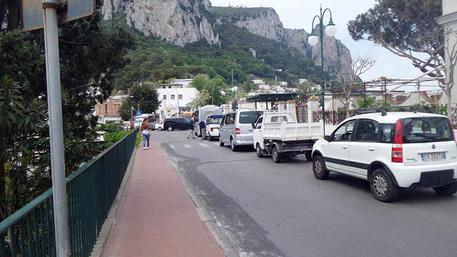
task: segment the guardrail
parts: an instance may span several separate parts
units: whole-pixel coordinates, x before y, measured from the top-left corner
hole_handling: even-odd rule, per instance
[[[70,247],[71,251],[70,256],[75,257],[88,257],[91,253],[101,229],[121,184],[134,150],[137,130],[131,133],[66,178],[68,198]],[[52,196],[52,188],[44,193],[4,220],[0,224],[0,257],[51,257],[56,256],[54,234]]]

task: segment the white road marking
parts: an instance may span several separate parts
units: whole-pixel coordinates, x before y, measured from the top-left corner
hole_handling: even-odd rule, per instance
[[[170,148],[175,149],[175,146],[171,144],[170,145],[169,144]]]
[[[204,143],[200,143],[199,142],[200,146],[205,147],[210,147],[208,144]]]
[[[186,144],[182,145],[186,148],[190,149],[193,148],[192,146],[188,144]]]

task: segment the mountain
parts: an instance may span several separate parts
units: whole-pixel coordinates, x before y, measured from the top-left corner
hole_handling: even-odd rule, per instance
[[[320,46],[310,46],[307,42],[309,35],[305,30],[289,29],[284,28],[282,23],[278,15],[274,9],[270,8],[246,8],[224,7],[212,7],[211,10],[217,17],[217,24],[231,23],[240,28],[245,28],[250,32],[257,35],[280,42],[285,42],[291,47],[296,49],[304,56],[312,60],[315,64],[320,65],[321,61],[320,54]],[[334,38],[325,36],[324,41],[324,48],[325,70],[332,74],[337,73],[349,73],[351,68],[352,59],[349,49],[341,43],[341,41]]]
[[[313,64],[320,65],[319,46],[311,47],[307,42],[309,34],[304,30],[286,29],[283,25],[276,11],[271,8],[245,8],[223,7],[212,7],[209,0],[105,0],[102,9],[105,19],[110,19],[113,14],[120,14],[125,18],[128,25],[144,35],[156,37],[178,46],[183,47],[204,42],[214,46],[240,48],[279,71],[283,71],[282,75],[287,76],[291,72],[297,76],[303,76],[303,70],[315,70]],[[325,70],[331,75],[350,72],[352,60],[350,52],[338,39],[326,37],[324,42],[325,54]],[[291,66],[284,58],[288,58],[291,62],[296,63]]]
[[[159,37],[180,46],[184,46],[188,44],[204,40],[211,44],[218,44],[219,40],[209,19],[213,15],[209,14],[210,4],[209,0],[105,0],[102,8],[102,12],[105,19],[111,19],[112,14],[121,13],[125,15],[128,25],[143,33],[146,36],[154,36]]]

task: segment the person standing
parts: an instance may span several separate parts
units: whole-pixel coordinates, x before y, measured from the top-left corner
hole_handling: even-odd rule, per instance
[[[144,150],[149,149],[150,135],[149,123],[148,118],[145,118],[142,123],[140,127],[143,141],[143,148]]]
[[[187,136],[187,139],[191,139],[189,138],[195,139],[194,130],[194,126],[195,118],[193,117],[189,123],[189,132]]]

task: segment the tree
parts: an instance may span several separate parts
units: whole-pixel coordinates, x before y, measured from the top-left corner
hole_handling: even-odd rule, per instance
[[[300,104],[305,104],[308,102],[308,98],[312,95],[316,94],[317,92],[317,90],[315,88],[315,84],[309,81],[304,81],[306,82],[301,83],[296,86],[297,90],[298,100]]]
[[[150,83],[138,83],[133,86],[129,91],[129,98],[132,98],[129,101],[131,104],[135,109],[139,107],[143,113],[154,113],[158,108],[160,104],[157,91],[154,85]]]
[[[195,76],[192,82],[192,86],[198,90],[200,94],[190,105],[190,107],[195,107],[207,105],[211,104],[214,105],[220,105],[225,103],[230,95],[226,93],[228,93],[228,87],[225,83],[223,77],[219,76],[209,79],[207,75],[201,74]]]
[[[342,102],[343,103],[346,115],[346,118],[349,117],[349,112],[350,102],[352,95],[353,91],[358,84],[357,82],[360,80],[360,76],[364,74],[374,66],[375,62],[373,59],[359,57],[354,60],[351,67],[351,74],[342,74],[337,76],[339,81],[341,84],[341,88],[343,97]]]
[[[456,122],[455,114],[452,107],[453,97],[452,92],[455,84],[455,80],[457,64],[457,42],[456,44],[457,37],[457,33],[450,30],[446,30],[445,45],[446,67],[446,77],[447,79],[445,83],[439,83],[444,92],[447,97],[447,115],[451,121]]]
[[[0,105],[2,105],[0,115],[0,139],[2,143],[0,150],[0,221],[51,186],[51,178],[46,100],[47,96],[45,74],[43,36],[42,30],[32,33],[21,33],[17,31],[1,31],[0,37]],[[72,172],[84,162],[92,158],[102,150],[94,144],[96,138],[95,127],[97,118],[92,115],[92,110],[97,101],[101,102],[109,96],[113,88],[113,75],[127,62],[123,57],[132,43],[130,35],[121,29],[107,33],[100,24],[101,16],[95,15],[84,19],[62,25],[59,31],[63,108],[66,173]]]
[[[124,121],[127,121],[133,118],[132,115],[134,110],[134,106],[131,101],[130,98],[128,98],[124,100],[118,110],[119,114]]]
[[[378,44],[395,54],[402,57],[410,59],[413,65],[418,68],[421,72],[426,73],[433,77],[441,78],[443,74],[440,68],[443,66],[444,54],[443,41],[443,29],[434,19],[442,14],[442,1],[428,0],[377,0],[377,4],[366,12],[357,16],[355,20],[350,21],[348,25],[348,29],[351,35],[354,40],[368,40]]]

